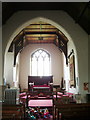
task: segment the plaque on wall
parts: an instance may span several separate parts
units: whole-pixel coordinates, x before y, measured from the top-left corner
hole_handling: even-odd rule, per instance
[[[76,85],[75,74],[75,57],[73,53],[69,58],[69,64],[70,76],[70,87],[72,87],[72,85],[75,89]]]

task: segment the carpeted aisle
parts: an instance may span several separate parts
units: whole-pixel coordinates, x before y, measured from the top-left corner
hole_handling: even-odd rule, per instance
[[[47,100],[43,99],[41,100],[35,99],[37,100],[29,100],[28,105],[30,107],[34,107],[38,106],[43,107],[53,107],[53,100],[51,99],[45,99]]]

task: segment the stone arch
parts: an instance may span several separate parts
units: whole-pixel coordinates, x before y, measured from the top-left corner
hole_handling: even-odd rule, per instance
[[[5,57],[10,45],[14,38],[21,30],[29,25],[34,22],[42,21],[48,23],[49,23],[57,28],[67,37],[69,41],[71,41],[74,45],[74,47],[75,45],[73,41],[73,40],[69,34],[62,26],[50,19],[42,17],[38,17],[34,18],[30,20],[27,21],[15,30],[13,34],[11,35],[8,43],[6,47],[5,52],[4,61],[5,59]],[[76,50],[76,48],[77,47],[75,47],[75,52]],[[76,56],[77,56],[77,52],[76,52]]]

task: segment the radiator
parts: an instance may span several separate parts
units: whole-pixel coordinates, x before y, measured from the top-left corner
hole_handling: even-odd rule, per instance
[[[5,104],[16,104],[17,93],[17,89],[6,89],[5,92],[5,101],[4,99]]]

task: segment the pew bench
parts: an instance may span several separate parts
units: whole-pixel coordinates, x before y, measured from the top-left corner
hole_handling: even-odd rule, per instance
[[[7,120],[5,119],[10,120],[16,119],[14,120],[20,120],[24,119],[25,115],[25,107],[22,105],[21,104],[17,105],[14,105],[10,104],[12,105],[7,104],[3,104],[2,107],[2,120]]]
[[[90,118],[90,104],[88,103],[73,104],[65,104],[55,103],[54,108],[54,119],[57,120],[89,120]]]

